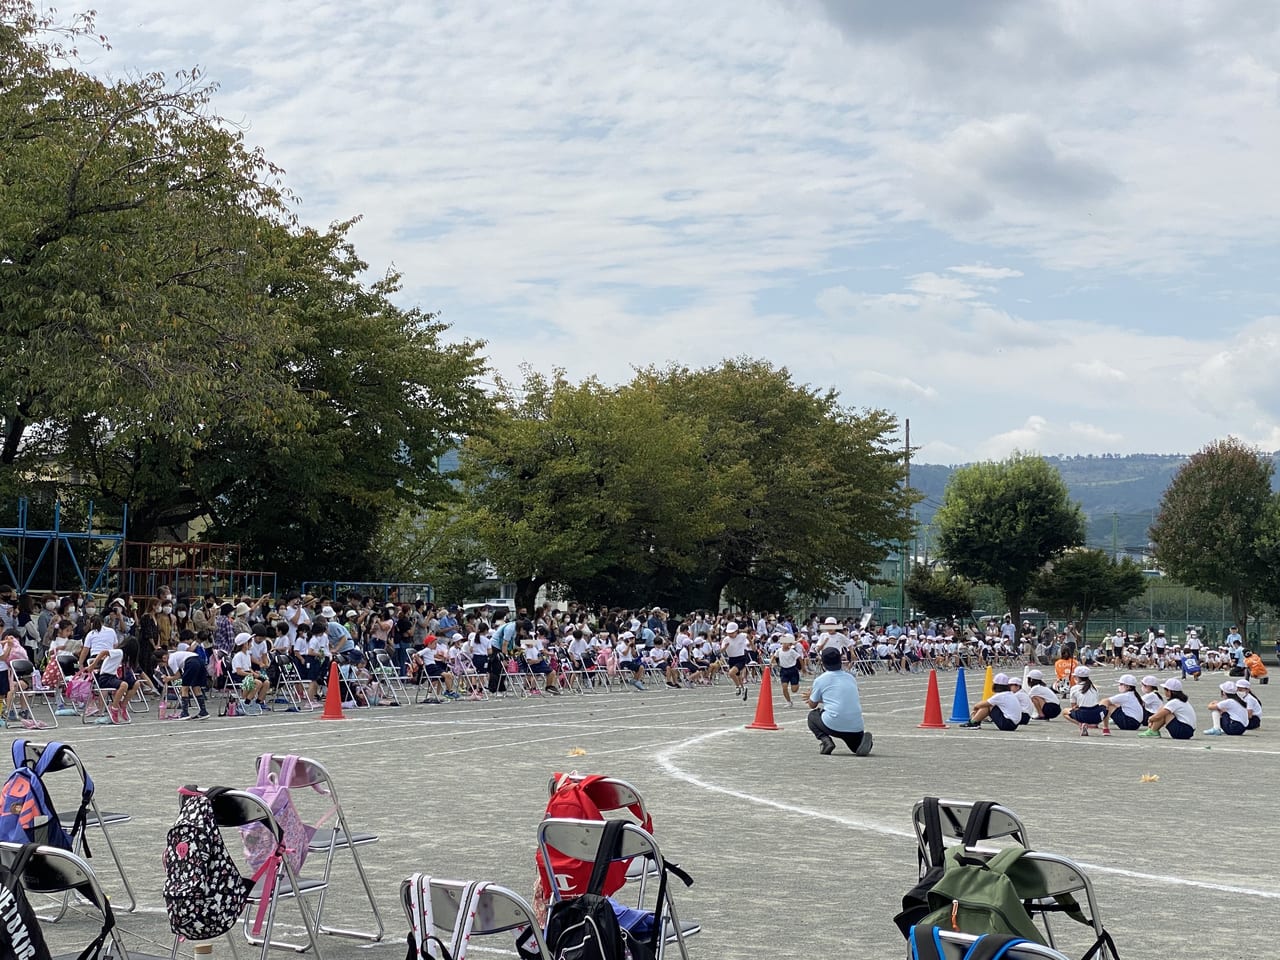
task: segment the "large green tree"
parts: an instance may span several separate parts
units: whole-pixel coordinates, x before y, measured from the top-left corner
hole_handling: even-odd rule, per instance
[[[1084,518],[1078,505],[1072,502],[1062,476],[1037,455],[1016,454],[1003,461],[979,463],[956,470],[949,481],[935,521],[939,530],[939,548],[952,572],[999,588],[1016,622],[1021,618],[1022,604],[1038,571],[1045,563],[1084,541]]]
[[[667,409],[652,390],[631,385],[610,390],[593,379],[573,384],[559,371],[549,377],[529,370],[520,386],[505,388],[500,413],[488,428],[468,438],[461,461],[472,528],[497,572],[517,583],[517,605],[529,607],[542,584],[561,583],[586,600],[609,587],[623,592],[629,580],[645,580],[661,569],[690,570],[692,545],[710,533],[715,504],[697,460],[703,443],[699,423]]]
[[[921,564],[916,564],[905,582],[905,589],[914,606],[930,617],[949,619],[970,617],[974,608],[972,584],[944,568],[934,568]]]
[[[1031,586],[1030,600],[1053,613],[1076,617],[1080,621],[1081,635],[1085,637],[1089,618],[1097,611],[1116,609],[1145,591],[1147,583],[1142,567],[1127,557],[1117,561],[1102,550],[1073,550],[1047,564],[1037,575]]]
[[[1159,512],[1150,532],[1158,563],[1166,573],[1186,585],[1230,596],[1233,616],[1243,631],[1246,627],[1250,608],[1256,593],[1270,594],[1276,576],[1273,561],[1279,557],[1271,549],[1275,497],[1271,491],[1272,460],[1235,438],[1214,442],[1194,455],[1177,473],[1162,497]]]
[[[701,440],[695,459],[712,492],[708,504],[715,530],[698,542],[690,576],[683,582],[685,602],[714,608],[725,590],[745,601],[768,604],[783,593],[809,598],[825,595],[850,579],[872,579],[892,545],[911,536],[910,508],[919,497],[905,485],[905,454],[897,442],[897,420],[884,410],[858,411],[841,406],[837,392],[797,384],[788,370],[758,359],[736,358],[699,370],[676,366],[639,371],[634,385],[653,392],[669,409],[700,425]]]
[[[476,343],[446,343],[447,328],[436,316],[395,304],[400,279],[393,273],[373,282],[347,238],[350,222],[319,231],[297,224],[279,170],[211,109],[214,89],[196,73],[102,81],[78,69],[73,45],[96,40],[86,19],[62,27],[38,15],[29,0],[0,0],[0,313],[14,348],[0,353],[0,477],[9,493],[30,473],[61,477],[114,504],[129,503],[131,539],[173,536],[195,519],[214,537],[244,543],[246,565],[281,571],[287,581],[327,576],[376,578],[380,573],[372,541],[381,521],[407,503],[422,509],[452,495],[434,467],[440,454],[484,418],[489,404],[476,379],[485,366]]]

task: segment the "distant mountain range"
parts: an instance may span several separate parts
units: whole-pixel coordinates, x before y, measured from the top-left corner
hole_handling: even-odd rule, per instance
[[[1060,471],[1073,498],[1080,503],[1087,519],[1087,546],[1145,556],[1149,550],[1148,530],[1154,519],[1164,492],[1177,470],[1190,458],[1186,455],[1131,454],[1069,457],[1045,457],[1046,461]],[[956,468],[952,466],[912,463],[910,484],[926,498],[916,507],[922,536],[917,552],[932,551],[930,525],[942,499],[948,479]],[[1273,479],[1273,488],[1280,489],[1279,471]],[[1273,455],[1280,468],[1280,453]]]

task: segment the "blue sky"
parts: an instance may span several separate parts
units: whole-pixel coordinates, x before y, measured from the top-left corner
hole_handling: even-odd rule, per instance
[[[765,356],[811,384],[837,387],[849,406],[881,406],[910,419],[922,461],[955,462],[1027,449],[1048,453],[1189,452],[1227,433],[1280,450],[1280,274],[1276,270],[1280,224],[1280,7],[1270,0],[1067,2],[1063,0],[713,0],[632,5],[555,0],[535,5],[470,0],[455,3],[115,0],[98,17],[113,46],[91,68],[109,74],[199,66],[222,86],[214,106],[287,171],[304,220],[320,224],[361,214],[354,240],[375,271],[393,264],[405,274],[404,301],[442,312],[458,337],[486,339],[495,374],[516,378],[521,362],[615,382],[647,363],[713,364],[726,355]]]

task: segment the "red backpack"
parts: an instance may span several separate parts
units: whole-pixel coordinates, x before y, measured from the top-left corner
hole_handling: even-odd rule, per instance
[[[593,795],[600,796],[607,787],[600,784],[609,778],[599,775],[589,775],[580,779],[567,774],[556,773],[554,789],[546,807],[544,818],[592,820],[605,820],[599,804]],[[555,876],[560,898],[571,898],[586,892],[592,873],[592,863],[579,860],[551,848],[551,873]],[[620,859],[608,867],[601,894],[608,897],[624,885],[629,861]],[[553,888],[540,850],[536,857],[541,892],[546,891],[548,902]],[[652,831],[652,820],[640,803],[626,808],[645,831]],[[611,803],[606,809],[612,809]]]

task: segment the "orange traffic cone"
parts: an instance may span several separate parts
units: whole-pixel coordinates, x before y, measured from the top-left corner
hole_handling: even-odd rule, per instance
[[[923,721],[917,727],[927,729],[946,729],[947,725],[943,722],[936,670],[930,670]]]
[[[754,721],[747,725],[747,729],[769,730],[774,731],[782,729],[775,723],[772,698],[771,675],[770,667],[766,666],[763,673]]]
[[[346,719],[342,710],[342,701],[340,683],[339,669],[336,662],[331,662],[325,700],[325,704],[321,719],[328,720],[339,720]]]

